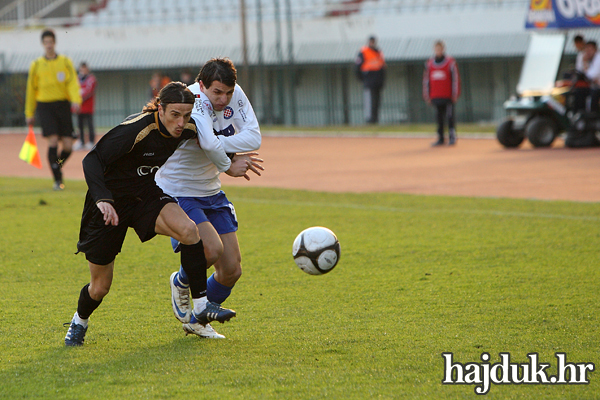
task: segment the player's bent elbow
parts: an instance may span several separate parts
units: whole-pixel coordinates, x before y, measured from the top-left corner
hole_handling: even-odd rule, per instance
[[[262,142],[262,141],[263,140],[259,139],[254,146],[254,151],[258,151],[260,149]]]

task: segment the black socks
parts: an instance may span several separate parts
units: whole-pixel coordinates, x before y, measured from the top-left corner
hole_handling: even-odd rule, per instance
[[[98,301],[92,299],[89,293],[88,289],[90,285],[89,283],[83,287],[80,293],[78,303],[77,312],[80,318],[84,319],[88,319],[95,309],[101,304],[102,300]]]
[[[62,167],[71,154],[71,151],[62,150],[59,158],[58,154],[57,147],[48,147],[48,158],[55,181],[62,183],[62,170],[61,172]]]
[[[181,265],[188,278],[192,299],[198,298],[206,296],[207,284],[207,279],[206,275],[207,263],[204,252],[203,243],[201,241],[193,245],[185,245],[181,244]]]
[[[61,166],[58,162],[58,160],[57,147],[49,147],[48,150],[48,159],[54,179],[57,182],[61,182],[62,184],[62,177]]]

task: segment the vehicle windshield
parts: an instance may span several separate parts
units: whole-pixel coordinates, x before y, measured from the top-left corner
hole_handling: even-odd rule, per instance
[[[566,39],[564,34],[532,34],[530,40],[528,49],[526,54],[517,88],[517,92],[523,96],[531,96],[549,94],[554,86],[558,72]]]

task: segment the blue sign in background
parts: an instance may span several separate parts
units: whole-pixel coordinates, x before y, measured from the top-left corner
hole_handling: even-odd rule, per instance
[[[562,0],[531,0],[526,19],[525,27],[528,29],[551,29],[596,27],[600,27],[600,1]]]

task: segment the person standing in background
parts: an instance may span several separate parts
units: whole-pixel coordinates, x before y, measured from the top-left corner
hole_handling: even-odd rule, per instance
[[[586,76],[590,81],[591,85],[590,89],[590,102],[588,108],[589,111],[594,112],[600,112],[600,54],[597,50],[597,43],[591,40],[586,42],[584,59],[589,65],[586,71]]]
[[[64,190],[62,167],[72,152],[73,136],[72,110],[78,113],[81,103],[80,88],[76,72],[71,61],[68,57],[56,53],[55,48],[56,41],[54,32],[50,30],[44,30],[41,36],[41,41],[44,48],[44,55],[33,61],[30,66],[28,76],[26,89],[25,110],[26,123],[30,126],[34,124],[36,111],[42,130],[42,134],[48,141],[48,158],[54,178],[54,190]],[[58,144],[60,140],[62,147],[59,157],[58,150]]]
[[[448,118],[449,134],[449,145],[454,145],[457,140],[455,125],[455,119],[454,106],[460,94],[460,78],[455,59],[445,54],[445,46],[443,41],[440,40],[435,42],[434,49],[434,56],[426,62],[423,78],[423,96],[425,101],[429,104],[435,107],[437,112],[438,140],[431,145],[436,146],[444,145],[444,127],[445,119]]]
[[[355,61],[356,71],[358,78],[363,82],[364,88],[364,107],[365,119],[367,123],[372,124],[378,123],[379,110],[381,94],[385,79],[385,71],[386,65],[382,51],[377,46],[377,40],[375,36],[371,36],[366,46],[362,47]]]
[[[180,75],[180,81],[189,86],[195,83],[191,70],[186,68],[186,69],[181,70]]]
[[[585,73],[589,66],[589,62],[585,58],[585,41],[582,35],[576,35],[573,40],[574,47],[577,51],[575,67],[577,71]]]
[[[79,78],[80,90],[82,101],[78,116],[78,124],[80,140],[74,144],[74,150],[86,149],[89,150],[95,145],[95,135],[93,118],[94,110],[94,101],[96,85],[97,82],[95,76],[90,71],[86,63],[82,62],[79,67]],[[87,125],[89,133],[89,142],[85,143],[84,127]]]
[[[150,90],[150,99],[152,100],[156,98],[161,89],[171,82],[171,80],[168,76],[161,72],[154,72],[151,77],[149,82]]]

